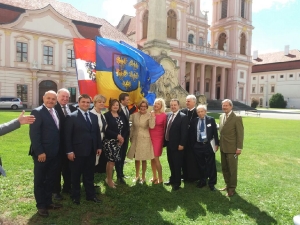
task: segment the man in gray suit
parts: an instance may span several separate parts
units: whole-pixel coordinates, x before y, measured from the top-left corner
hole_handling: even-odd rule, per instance
[[[222,109],[224,113],[220,117],[220,125],[219,129],[220,133],[220,145],[221,159],[222,171],[225,182],[227,186],[219,190],[223,191],[227,191],[227,196],[230,197],[234,195],[237,184],[237,174],[238,156],[242,153],[244,135],[244,131],[242,119],[241,117],[236,115],[232,110],[233,108],[233,104],[231,100],[225,99],[222,103]]]
[[[17,119],[11,120],[11,121],[0,125],[0,136],[4,135],[19,128],[20,128],[21,125],[26,124],[31,124],[35,121],[35,117],[32,115],[24,116],[25,111],[23,110],[22,112]]]

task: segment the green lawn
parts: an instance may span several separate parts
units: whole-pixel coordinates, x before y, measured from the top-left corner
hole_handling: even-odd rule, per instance
[[[132,224],[224,224],[228,225],[253,224],[267,225],[272,224],[292,224],[293,215],[300,214],[300,198],[299,191],[300,169],[300,137],[299,133],[300,121],[256,118],[252,117],[244,117],[245,139],[243,152],[239,159],[239,176],[237,194],[231,198],[226,198],[224,192],[211,192],[208,188],[200,189],[196,188],[194,183],[182,184],[182,189],[176,192],[171,192],[171,187],[160,185],[153,185],[149,183],[143,185],[131,183],[135,175],[134,162],[131,161],[125,165],[125,173],[131,178],[126,180],[128,185],[118,185],[117,189],[110,189],[104,185],[105,175],[96,174],[95,181],[100,187],[98,196],[104,201],[101,205],[85,201],[84,190],[82,193],[81,206],[73,205],[67,195],[62,202],[64,206],[61,210],[51,211],[49,218],[41,218],[36,213],[35,202],[33,194],[33,163],[28,154],[29,143],[28,130],[28,125],[23,126],[15,132],[0,137],[0,155],[7,173],[7,177],[0,177],[0,225],[2,220],[7,224]],[[20,112],[0,112],[0,123],[16,117]],[[218,181],[217,188],[223,187],[224,184],[220,168],[220,160],[219,151],[217,153]],[[163,177],[167,181],[169,174],[165,151],[161,159],[163,166]],[[151,178],[150,164],[148,164],[147,179]],[[218,118],[218,114],[214,114],[214,118]]]

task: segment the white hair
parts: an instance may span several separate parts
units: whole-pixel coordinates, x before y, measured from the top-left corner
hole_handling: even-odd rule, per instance
[[[222,106],[223,104],[223,103],[228,102],[230,106],[233,106],[233,104],[231,100],[229,99],[224,99],[222,102]]]
[[[203,110],[207,111],[207,106],[202,104],[199,104],[196,109],[196,110],[201,109],[205,109]]]
[[[196,101],[196,96],[194,95],[188,95],[186,98],[186,100],[190,99],[194,101],[195,103]]]

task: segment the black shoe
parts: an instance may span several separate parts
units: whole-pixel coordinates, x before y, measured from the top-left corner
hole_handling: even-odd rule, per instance
[[[164,182],[164,185],[168,186],[172,185],[172,182],[170,181],[166,182]]]
[[[207,185],[205,183],[201,183],[199,182],[196,186],[196,187],[201,188],[205,187]]]
[[[210,186],[209,189],[212,191],[217,191],[217,190],[214,186]]]
[[[92,201],[96,203],[101,203],[102,201],[96,197],[95,197],[91,199],[87,199],[87,201]]]
[[[46,209],[38,209],[38,214],[43,217],[48,217],[49,215],[48,210]]]
[[[72,199],[72,202],[77,205],[80,205],[80,201],[77,199]]]
[[[47,209],[57,209],[63,207],[63,205],[61,204],[55,203],[53,203],[49,205],[48,204]]]
[[[59,193],[54,193],[53,195],[53,199],[59,201],[63,200],[63,198],[61,194]]]
[[[124,179],[125,178],[120,177],[122,178],[119,178],[117,179],[118,183],[122,184],[126,184],[126,183]]]
[[[182,187],[178,186],[173,186],[172,189],[172,191],[176,191],[180,189]]]

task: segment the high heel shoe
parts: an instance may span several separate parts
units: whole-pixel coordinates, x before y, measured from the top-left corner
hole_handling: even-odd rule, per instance
[[[114,181],[112,185],[109,184],[107,179],[106,177],[105,181],[108,186],[109,187],[115,189],[116,187],[114,183]]]
[[[146,183],[146,180],[145,179],[141,179],[139,183],[142,184]]]
[[[132,182],[135,183],[140,181],[140,177],[135,177],[137,178],[134,178]]]

